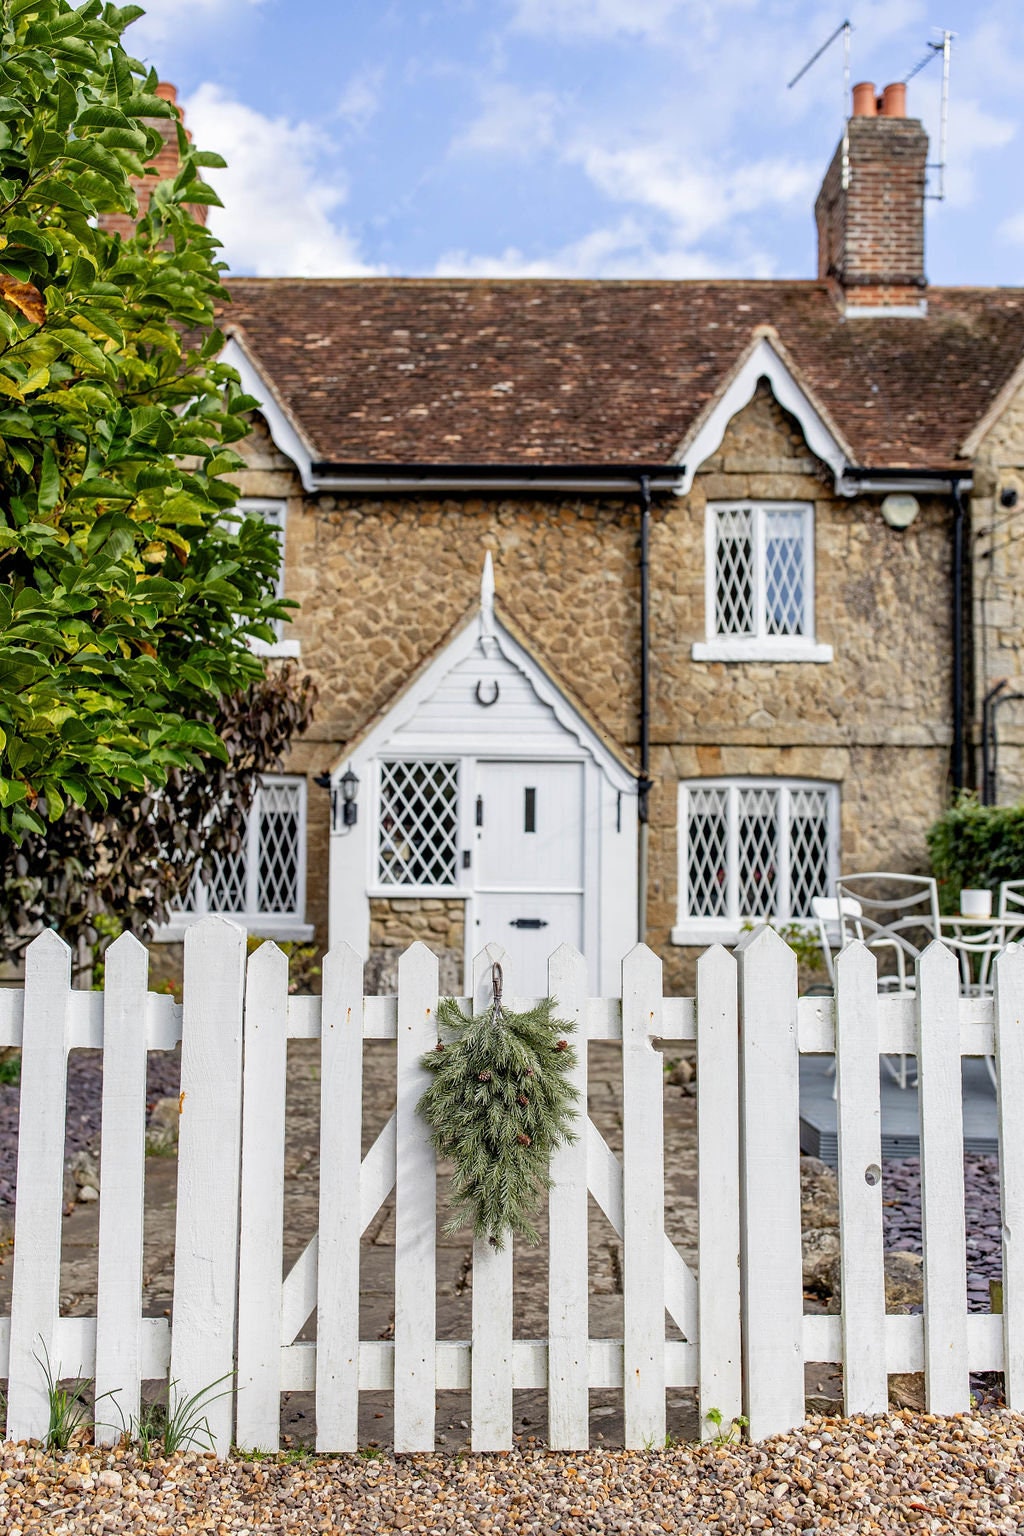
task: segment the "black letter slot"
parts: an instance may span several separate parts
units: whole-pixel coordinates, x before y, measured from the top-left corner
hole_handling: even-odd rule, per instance
[[[527,918],[524,917],[510,920],[510,926],[522,929],[538,929],[548,926],[548,921],[540,918]]]

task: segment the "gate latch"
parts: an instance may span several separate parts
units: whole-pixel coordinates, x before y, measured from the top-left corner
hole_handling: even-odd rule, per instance
[[[521,917],[510,921],[510,926],[522,929],[540,929],[548,925],[548,921],[540,918],[533,918]]]

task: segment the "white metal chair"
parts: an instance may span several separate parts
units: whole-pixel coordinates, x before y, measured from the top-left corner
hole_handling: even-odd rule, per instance
[[[1019,916],[1021,932],[1024,932],[1024,880],[1002,881],[998,888],[998,917],[1008,923]]]
[[[934,878],[878,871],[839,877],[836,886],[841,948],[854,939],[862,940],[875,954],[879,965],[878,985],[880,990],[895,995],[914,993],[916,982],[914,963],[918,955],[941,933],[937,884]],[[902,1090],[911,1085],[906,1055],[896,1058],[884,1057],[885,1066]]]
[[[830,986],[835,987],[834,955],[843,946],[839,898],[818,896],[811,899],[811,910],[817,924],[819,943]],[[861,916],[861,904],[852,898],[845,898],[843,904],[847,919],[856,927],[855,920]]]

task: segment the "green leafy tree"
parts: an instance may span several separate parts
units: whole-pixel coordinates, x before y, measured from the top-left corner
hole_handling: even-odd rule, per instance
[[[248,431],[244,414],[255,405],[217,358],[223,339],[214,327],[214,305],[224,296],[216,242],[189,209],[218,200],[201,179],[201,167],[224,163],[193,148],[176,123],[179,169],[173,180],[155,183],[134,238],[123,240],[103,229],[104,216],[139,212],[133,184],[163,144],[158,122],[177,114],[156,92],[157,78],[123,50],[121,33],[142,11],[89,1],[75,9],[64,0],[0,0],[0,840],[42,839],[73,810],[99,820],[229,758],[220,732],[226,707],[264,674],[249,638],[274,639],[272,624],[288,612],[273,596],[279,549],[272,529],[231,513],[238,493],[227,477],[242,464],[231,446]]]

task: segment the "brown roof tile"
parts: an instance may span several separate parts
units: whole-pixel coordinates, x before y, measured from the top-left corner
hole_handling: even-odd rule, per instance
[[[668,463],[760,325],[774,326],[786,353],[866,467],[945,468],[956,464],[959,448],[1024,356],[1024,289],[930,288],[927,318],[843,319],[823,284],[815,281],[605,281],[237,278],[229,281],[233,301],[220,322],[238,335],[313,449],[314,459],[338,463],[537,464]]]

